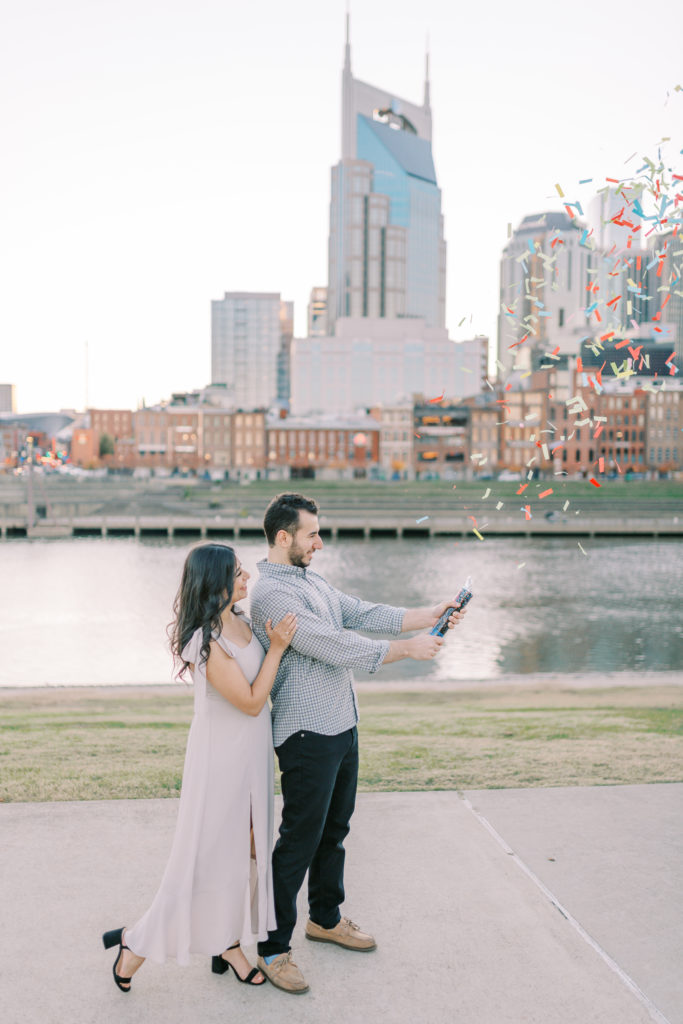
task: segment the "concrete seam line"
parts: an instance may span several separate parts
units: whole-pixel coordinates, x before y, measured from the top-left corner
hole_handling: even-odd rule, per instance
[[[469,799],[459,791],[458,795],[465,806],[496,841],[506,854],[511,857],[517,866],[533,883],[559,912],[577,933],[601,958],[643,1005],[656,1024],[672,1024],[668,1020],[637,984],[581,925],[562,904],[534,872],[528,867],[484,816],[476,810]]]

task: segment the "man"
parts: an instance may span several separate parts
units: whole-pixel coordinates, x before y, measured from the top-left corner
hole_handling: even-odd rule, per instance
[[[296,898],[308,869],[309,918],[304,934],[313,941],[331,942],[353,951],[375,950],[375,940],[339,912],[343,900],[344,840],[348,833],[355,803],[358,769],[357,704],[353,686],[353,668],[373,672],[383,665],[403,659],[429,660],[437,654],[444,640],[426,633],[394,641],[365,638],[354,630],[393,634],[432,627],[450,603],[410,610],[366,602],[338,591],[308,568],[316,551],[322,550],[316,503],[300,494],[284,493],[271,501],[264,516],[264,529],[269,547],[268,558],[259,562],[260,577],[253,590],[251,600],[252,625],[258,640],[267,647],[266,621],[279,622],[288,611],[296,613],[298,625],[289,649],[285,652],[271,694],[274,743],[282,775],[283,813],[279,836],[273,855],[273,880],[277,927],[259,947],[258,967],[274,985],[288,992],[304,993],[309,987],[291,956],[290,941],[296,921]],[[454,626],[464,613],[452,613],[448,627]]]

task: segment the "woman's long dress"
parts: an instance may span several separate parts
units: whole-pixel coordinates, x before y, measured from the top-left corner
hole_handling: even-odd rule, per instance
[[[240,711],[225,699],[207,681],[205,663],[200,662],[201,632],[199,628],[182,653],[183,659],[194,664],[194,715],[189,733],[177,823],[170,857],[159,889],[148,912],[126,933],[126,944],[135,953],[161,963],[174,956],[180,964],[188,964],[190,954],[218,955],[239,939],[246,945],[267,938],[267,931],[276,928],[272,886],[271,858],[273,827],[273,750],[270,714],[267,703],[256,718]],[[264,650],[252,632],[251,642],[242,648],[220,636],[215,638],[225,652],[236,659],[250,685],[254,681],[264,657]],[[256,859],[250,859],[250,817],[253,824]]]

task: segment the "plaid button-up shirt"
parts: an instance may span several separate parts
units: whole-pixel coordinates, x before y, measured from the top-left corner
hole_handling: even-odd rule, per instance
[[[254,633],[265,648],[269,646],[264,624],[270,619],[276,625],[288,611],[296,614],[298,625],[291,644],[284,653],[271,693],[274,746],[278,746],[299,729],[327,735],[336,735],[354,726],[358,720],[358,707],[353,685],[353,669],[375,672],[381,665],[389,649],[389,641],[360,636],[355,630],[398,635],[406,609],[366,602],[335,589],[316,573],[301,567],[270,562],[265,559],[258,563],[260,576],[252,591],[250,611]]]

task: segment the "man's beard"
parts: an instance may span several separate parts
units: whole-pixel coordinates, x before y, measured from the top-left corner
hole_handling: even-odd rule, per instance
[[[308,563],[304,561],[305,557],[305,552],[294,541],[289,551],[289,561],[291,565],[303,568],[307,568]]]

